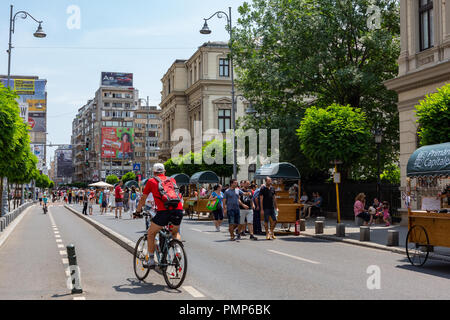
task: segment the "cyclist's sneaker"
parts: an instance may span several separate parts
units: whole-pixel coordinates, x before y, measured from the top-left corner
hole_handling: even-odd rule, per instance
[[[154,261],[154,257],[150,257],[148,260],[144,260],[143,265],[144,268],[153,269],[155,268],[156,264],[155,259]]]

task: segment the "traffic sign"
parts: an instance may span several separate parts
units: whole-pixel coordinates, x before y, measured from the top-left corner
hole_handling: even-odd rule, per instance
[[[141,164],[137,163],[133,165],[133,171],[140,171],[141,169]]]

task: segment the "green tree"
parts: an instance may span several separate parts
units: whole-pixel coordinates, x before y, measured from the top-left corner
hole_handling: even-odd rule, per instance
[[[307,157],[310,161],[310,165],[319,169],[326,170],[331,167],[330,162],[335,160],[339,160],[343,162],[341,170],[345,175],[352,166],[354,162],[357,162],[368,149],[367,141],[371,136],[370,130],[364,113],[359,109],[354,109],[349,106],[343,106],[334,104],[325,109],[314,107],[308,109],[297,133],[300,143],[301,150]]]
[[[125,174],[122,178],[122,180],[124,184],[128,182],[129,181],[131,181],[136,180],[136,176],[134,172],[129,172]]]
[[[118,184],[120,180],[119,179],[116,175],[111,175],[106,178],[106,183],[113,185]]]
[[[389,164],[381,174],[380,177],[381,177],[381,181],[386,182],[393,184],[400,184],[401,176],[401,174],[399,166],[395,164]]]
[[[447,84],[440,88],[439,88],[437,93],[427,95],[416,108],[417,121],[419,124],[419,133],[421,147],[422,146],[445,143],[450,141],[450,84]]]
[[[234,30],[234,58],[237,65],[238,86],[247,98],[254,101],[259,117],[248,116],[243,120],[245,127],[280,129],[280,160],[291,162],[297,166],[305,177],[316,174],[316,170],[305,165],[305,153],[298,154],[299,144],[294,133],[307,109],[312,105],[324,108],[334,103],[359,108],[365,112],[370,128],[385,128],[385,142],[382,147],[382,163],[391,163],[398,158],[399,142],[399,124],[396,93],[385,88],[383,82],[396,76],[398,72],[397,60],[399,55],[399,6],[397,0],[376,0],[375,4],[381,9],[381,29],[371,30],[368,26],[368,8],[370,0],[254,0],[251,4],[245,2],[239,9],[238,25]],[[369,152],[354,166],[363,166],[375,174],[377,165],[376,160],[370,155],[376,152],[376,146],[372,139],[367,139],[364,144]]]

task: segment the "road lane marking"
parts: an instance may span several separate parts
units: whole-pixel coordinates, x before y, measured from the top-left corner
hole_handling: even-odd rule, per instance
[[[203,233],[203,231],[198,229],[195,229],[191,228],[191,230],[198,232]]]
[[[86,298],[84,297],[74,297],[73,300],[86,300]]]
[[[64,248],[65,248],[63,244],[58,244],[58,248],[61,248],[59,249]]]
[[[57,244],[58,243],[62,243],[62,240],[60,239],[56,239]]]
[[[67,256],[67,252],[68,251],[64,250],[59,252],[61,256],[62,255],[65,256],[63,255]]]
[[[63,258],[62,260],[63,264],[67,264],[68,265],[69,264],[69,260],[67,258]]]
[[[58,239],[62,237],[59,235],[55,235],[55,238],[59,238]]]
[[[295,256],[280,252],[272,250],[268,250],[269,252],[285,256],[298,260],[314,264],[319,264],[321,263],[311,260],[310,260],[303,258]]]
[[[190,286],[183,286],[182,288],[185,290],[191,295],[195,298],[200,298],[205,297],[204,295],[194,288]]]

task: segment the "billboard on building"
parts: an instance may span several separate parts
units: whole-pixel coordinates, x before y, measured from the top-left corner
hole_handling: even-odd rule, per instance
[[[34,95],[35,93],[35,79],[14,79],[14,88],[17,94],[20,95]]]
[[[34,154],[37,158],[39,162],[38,164],[38,168],[42,168],[44,164],[45,156],[45,145],[33,144],[30,145],[32,154]]]
[[[24,121],[24,122],[28,123],[29,117],[29,107],[28,103],[24,103],[19,101],[18,103],[19,103],[20,112],[20,116]]]
[[[60,149],[56,151],[57,163],[57,176],[58,178],[71,177],[73,172],[72,155],[72,150],[70,149]]]
[[[133,87],[133,74],[131,73],[122,73],[106,72],[102,72],[102,76],[101,83],[102,86],[112,86]]]
[[[102,129],[102,145],[101,150],[102,154],[102,158],[107,159],[134,159],[134,128],[116,128],[106,127]]]
[[[32,132],[46,132],[46,115],[45,113],[41,113],[29,112],[28,121],[28,123],[30,127]]]

